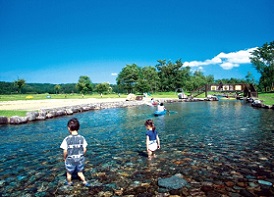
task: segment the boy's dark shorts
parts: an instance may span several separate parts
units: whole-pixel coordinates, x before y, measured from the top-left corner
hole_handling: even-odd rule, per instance
[[[65,167],[68,173],[69,172],[71,174],[75,172],[78,173],[78,172],[82,172],[84,169],[84,167],[85,157],[82,157],[78,159],[68,158],[66,159],[65,163]]]

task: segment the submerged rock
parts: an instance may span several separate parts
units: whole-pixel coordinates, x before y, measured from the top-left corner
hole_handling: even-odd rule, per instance
[[[158,180],[158,184],[161,188],[162,187],[166,188],[170,190],[176,189],[179,189],[187,185],[187,181],[184,179],[183,178],[181,174],[177,174],[173,176],[168,178],[159,178]]]

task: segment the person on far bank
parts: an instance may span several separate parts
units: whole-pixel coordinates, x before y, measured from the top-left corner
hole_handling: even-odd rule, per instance
[[[151,119],[147,119],[149,120],[146,120],[145,124],[144,124],[147,130],[146,133],[146,147],[148,155],[148,159],[152,159],[151,158],[156,155],[155,154],[154,152],[158,149],[160,149],[160,140],[157,132],[153,122]]]
[[[68,121],[67,126],[70,135],[65,138],[62,143],[60,147],[62,150],[63,148],[63,154],[65,163],[65,167],[67,172],[67,180],[66,184],[73,187],[72,176],[73,173],[77,173],[77,174],[81,180],[84,186],[89,187],[90,185],[86,180],[84,174],[83,174],[85,158],[84,156],[87,150],[87,145],[86,139],[82,136],[78,134],[78,131],[80,127],[80,124],[78,120],[79,119],[73,118]]]

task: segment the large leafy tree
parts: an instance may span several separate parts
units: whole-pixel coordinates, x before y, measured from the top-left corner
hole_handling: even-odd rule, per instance
[[[84,94],[87,93],[92,92],[93,86],[92,88],[92,83],[89,77],[87,76],[80,76],[77,84],[76,85],[80,92]]]
[[[25,80],[23,79],[19,79],[15,81],[14,82],[15,86],[18,88],[18,92],[21,93],[22,92],[22,88],[25,84]]]
[[[261,75],[259,84],[264,87],[265,91],[267,89],[273,89],[274,87],[274,41],[273,41],[269,43],[265,43],[262,47],[259,47],[251,53],[251,55],[250,59],[252,63],[256,69]]]
[[[166,60],[158,60],[158,65],[157,63],[156,67],[159,73],[160,83],[160,89],[163,91],[173,91],[177,88],[178,84],[178,80],[180,80],[178,77],[178,75],[183,64],[182,64],[181,60],[177,60],[175,63],[175,64],[170,61],[166,62]]]
[[[104,82],[104,83],[97,84],[95,88],[96,88],[96,91],[101,94],[101,93],[108,92],[109,93],[112,88],[111,88],[109,83]]]
[[[142,82],[138,83],[138,85],[142,85],[141,84],[147,87],[145,91],[142,92],[149,92],[147,91],[154,92],[158,89],[159,83],[159,77],[155,67],[150,66],[146,66],[141,69],[141,74]]]
[[[175,81],[176,88],[183,88],[185,90],[192,90],[192,88],[189,88],[189,83],[191,80],[191,78],[192,76],[190,67],[186,66],[188,67],[182,67],[177,73]]]
[[[139,78],[135,87],[135,90],[141,93],[149,92],[150,88],[148,81],[142,78]]]
[[[126,65],[118,75],[117,79],[116,77],[117,84],[121,89],[125,89],[128,93],[132,93],[135,87],[140,76],[141,68],[139,67],[135,64],[130,64],[132,65]]]

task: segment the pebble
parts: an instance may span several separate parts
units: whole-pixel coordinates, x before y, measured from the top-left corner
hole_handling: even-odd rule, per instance
[[[268,181],[262,180],[258,180],[258,183],[263,185],[272,186],[272,183]]]

